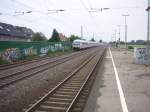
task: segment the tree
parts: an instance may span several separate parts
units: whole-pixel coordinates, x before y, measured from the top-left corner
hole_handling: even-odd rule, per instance
[[[53,29],[53,32],[51,38],[48,40],[51,42],[56,42],[60,41],[59,34],[56,29]]]
[[[95,39],[93,38],[91,38],[91,41],[95,42]]]
[[[33,35],[31,39],[33,41],[47,41],[47,39],[44,34],[43,34],[40,32],[35,32],[37,33],[33,33]]]
[[[104,41],[100,40],[98,41],[101,43]]]
[[[71,43],[72,42],[77,39],[79,39],[81,38],[75,35],[71,35],[68,39]]]
[[[125,42],[123,41],[121,41],[120,44],[125,44]]]

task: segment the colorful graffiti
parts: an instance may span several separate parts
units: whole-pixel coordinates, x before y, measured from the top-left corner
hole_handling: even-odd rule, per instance
[[[32,48],[34,47],[31,47],[26,49],[20,50],[17,48],[10,48],[6,49],[0,53],[0,58],[3,60],[7,60],[5,61],[12,62],[17,60],[21,57],[24,56],[33,55],[37,55],[37,50],[35,49]]]
[[[33,55],[37,55],[41,56],[49,54],[48,53],[48,52],[63,51],[66,49],[71,49],[71,45],[70,43],[58,42],[53,43],[55,42],[50,43],[50,42],[45,43],[29,42],[4,42],[6,41],[2,42],[1,40],[0,49],[0,58],[3,60],[5,60],[9,62],[15,61],[19,59],[22,59],[22,57],[27,56]]]
[[[20,56],[21,58],[21,54],[19,49],[17,48],[9,48],[7,49],[2,52],[1,53],[0,57],[4,60],[9,61],[7,62],[11,62],[17,60]]]
[[[147,49],[145,48],[136,48],[134,51],[135,62],[139,64],[146,64],[150,63],[150,56],[147,56]],[[150,49],[149,52],[150,54]]]
[[[63,48],[62,44],[53,44],[55,45],[51,45],[41,48],[40,51],[41,54],[46,54],[50,51],[55,52],[53,51],[64,50],[64,46]]]
[[[27,56],[30,55],[37,55],[37,49],[35,49],[32,47],[24,49],[23,50],[23,54]]]
[[[49,45],[48,47],[44,47],[40,49],[40,53],[43,54],[47,54],[49,50]]]

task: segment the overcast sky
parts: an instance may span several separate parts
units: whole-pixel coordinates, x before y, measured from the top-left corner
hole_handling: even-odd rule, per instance
[[[53,28],[56,28],[58,32],[64,33],[67,36],[74,34],[80,36],[81,34],[81,24],[83,27],[83,37],[88,40],[93,37],[97,40],[101,39],[105,41],[109,41],[114,40],[115,34],[116,31],[116,36],[118,39],[118,29],[120,24],[121,40],[124,40],[124,18],[121,14],[128,14],[131,16],[127,17],[128,31],[128,41],[141,39],[146,40],[147,26],[147,13],[145,10],[147,7],[147,0],[0,0],[0,13],[2,13],[0,16],[0,22],[8,23],[15,25],[28,27],[32,29],[36,32],[41,32],[45,34],[49,39],[51,35]],[[96,9],[107,8],[111,8],[108,10],[99,11],[93,12],[89,12],[91,8]],[[58,10],[63,8],[65,11],[57,13],[48,11],[49,10]],[[28,11],[32,11],[32,13],[22,14],[18,12],[26,12]]]

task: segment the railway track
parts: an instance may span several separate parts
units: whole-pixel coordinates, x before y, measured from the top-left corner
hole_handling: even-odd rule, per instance
[[[80,111],[84,108],[82,106],[77,103],[79,101],[83,103],[85,100],[81,100],[81,97],[85,99],[87,98],[86,96],[88,95],[87,90],[89,93],[89,84],[91,84],[93,83],[91,79],[95,79],[91,76],[96,76],[92,74],[94,73],[94,71],[96,68],[99,62],[103,58],[105,50],[102,50],[101,52],[94,54],[91,56],[81,65],[71,73],[61,82],[46,94],[39,100],[29,108],[24,111],[27,112],[75,112],[82,112]],[[76,107],[78,108],[75,108]]]
[[[72,59],[76,57],[87,53],[88,52],[90,51],[85,51],[80,53],[79,53],[69,56],[68,56],[54,60],[48,62],[44,64],[38,65],[34,66],[36,67],[32,67],[29,69],[27,69],[15,72],[16,73],[2,74],[0,76],[0,89],[1,89],[10,85],[26,78],[28,78],[37,74],[45,71],[51,68],[63,63]],[[93,52],[94,51],[90,52],[93,53]]]
[[[43,57],[41,58],[37,59],[39,58],[32,60],[28,61],[30,60],[26,61],[21,61],[19,62],[6,64],[0,65],[0,70],[10,69],[11,68],[19,66],[25,64],[23,65],[27,64],[32,63],[45,59],[50,59],[52,57]]]
[[[0,65],[0,71],[13,68],[16,67],[29,64],[32,63],[34,63],[39,62],[44,60],[47,61],[60,57],[61,56],[51,57],[47,57],[49,56],[45,57],[37,58],[36,59],[28,61],[22,61],[14,63],[12,63]],[[82,50],[84,51],[80,51],[73,53],[72,53],[67,56],[71,55],[75,55],[73,54],[85,52],[88,50]],[[92,48],[91,47],[91,49],[92,49]]]
[[[60,57],[58,56],[54,57],[45,57],[39,58],[29,61],[24,61],[13,63],[8,64],[0,65],[0,71],[13,68],[16,67],[29,64],[32,63],[40,62],[41,61],[45,61],[43,60],[47,61]],[[71,53],[71,55],[77,54],[75,53]],[[83,50],[82,52],[84,52]],[[78,53],[79,53],[79,52],[78,51]]]

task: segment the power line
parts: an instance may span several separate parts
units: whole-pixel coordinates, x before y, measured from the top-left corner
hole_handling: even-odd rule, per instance
[[[29,9],[32,9],[33,11],[33,8],[19,1],[15,0],[11,0],[11,1],[23,6]]]
[[[45,14],[45,13],[30,6],[17,0],[10,0],[14,3],[16,3],[28,9],[27,10],[31,9],[30,10],[32,13],[34,12],[37,12],[41,14]],[[22,10],[22,14],[24,12],[23,16],[25,14],[24,10],[23,12]],[[20,12],[21,12],[21,11],[20,10]]]
[[[94,24],[96,23],[94,20],[94,19],[90,11],[89,12],[89,7],[88,9],[82,0],[80,0],[80,2],[84,8],[88,13],[90,16],[90,17]]]
[[[88,3],[91,10],[93,8],[90,0],[88,0]]]

